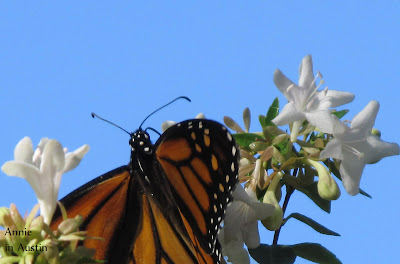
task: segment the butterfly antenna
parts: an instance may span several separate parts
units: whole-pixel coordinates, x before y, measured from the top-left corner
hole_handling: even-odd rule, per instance
[[[128,131],[112,122],[103,118],[96,114],[92,112],[91,115],[94,119],[96,117],[103,121],[104,121],[122,130],[130,135],[132,134],[128,132]]]
[[[139,129],[140,129],[146,120],[155,113],[169,105],[176,101],[180,99],[184,99],[190,102],[192,101],[187,97],[185,96],[181,96],[179,97],[178,97],[166,104],[160,107],[148,115],[142,122],[139,127]]]
[[[159,132],[155,129],[151,127],[149,127],[145,129],[145,131],[150,130],[151,130],[156,133],[160,136],[161,136],[161,133]]]

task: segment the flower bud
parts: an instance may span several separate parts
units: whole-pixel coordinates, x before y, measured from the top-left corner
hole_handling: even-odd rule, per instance
[[[276,189],[280,180],[283,176],[282,172],[277,172],[273,177],[265,195],[264,194],[263,203],[267,203],[273,205],[274,207],[274,213],[270,216],[262,220],[262,224],[269,230],[273,231],[278,229],[281,226],[283,218],[283,212],[281,207],[280,206],[276,197]]]
[[[1,261],[0,263],[20,263],[21,257],[19,256],[3,256],[1,257]]]
[[[291,126],[291,133],[290,138],[292,143],[295,143],[297,140],[298,135],[303,122],[304,121],[295,121]]]
[[[305,159],[305,162],[312,166],[317,170],[318,174],[319,177],[317,186],[318,192],[321,198],[328,200],[335,200],[339,198],[341,193],[339,188],[338,187],[336,182],[332,177],[324,166],[320,163],[316,161],[309,159]]]
[[[34,259],[35,257],[33,253],[32,252],[28,252],[30,253],[25,254],[24,258],[24,262],[22,263],[34,263]],[[34,246],[33,244],[32,246]]]
[[[245,127],[246,132],[249,132],[250,122],[251,124],[251,118],[250,109],[247,107],[246,107],[243,112],[243,119]]]
[[[176,124],[176,123],[177,122],[171,121],[167,120],[169,121],[164,121],[161,126],[162,131],[164,132],[170,127]]]
[[[61,248],[62,253],[60,254],[59,249],[57,246],[57,240],[46,239],[40,242],[41,246],[45,246],[47,247],[47,251],[42,252],[44,253],[43,257],[50,263],[60,263],[59,256],[61,255],[65,259],[67,259],[68,254],[72,254],[71,253],[69,250],[65,250],[68,248]]]
[[[18,230],[22,230],[24,227],[25,223],[22,217],[18,211],[15,204],[12,203],[10,206],[10,211],[11,217],[13,220]]]
[[[203,114],[205,113],[200,113],[196,115],[195,119],[206,119],[205,115]]]
[[[238,133],[242,133],[246,132],[239,126],[241,125],[238,125],[236,121],[235,121],[231,118],[227,116],[224,116],[223,120],[224,120],[225,125],[229,128],[237,132]]]
[[[83,219],[80,215],[78,215],[74,218],[70,218],[66,219],[59,224],[58,229],[63,235],[66,235],[70,233],[74,232],[78,230],[78,228],[82,222],[82,218]]]
[[[247,165],[251,164],[251,161],[249,159],[245,158],[241,158],[239,162],[239,168]]]
[[[29,229],[34,233],[39,233],[43,230],[44,222],[44,217],[40,215],[40,216],[37,217],[33,219],[30,225]]]
[[[39,204],[36,204],[29,214],[25,221],[25,226],[26,228],[30,228],[32,222],[35,218],[35,217],[37,214],[39,210]]]
[[[0,210],[0,226],[6,227],[7,226],[11,226],[13,223],[10,212],[9,208],[3,207],[1,207]]]
[[[373,128],[372,130],[372,134],[375,135],[380,138],[381,137],[381,133],[380,130]]]
[[[255,187],[258,186],[261,190],[265,189],[267,175],[262,163],[261,159],[257,159],[256,162],[253,174],[254,187]],[[254,188],[253,191],[256,192],[256,189]]]

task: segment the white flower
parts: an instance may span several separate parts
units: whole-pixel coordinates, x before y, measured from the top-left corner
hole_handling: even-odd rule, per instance
[[[89,149],[88,145],[83,146],[73,152],[66,153],[68,149],[63,149],[60,143],[55,139],[42,138],[36,150],[33,152],[32,140],[28,137],[24,137],[17,145],[14,151],[14,160],[6,162],[2,167],[3,172],[10,176],[15,176],[23,178],[27,180],[34,190],[40,205],[41,210],[41,214],[44,218],[45,223],[49,224],[51,220],[56,207],[59,188],[62,174],[75,168]]]
[[[232,263],[235,256],[231,253],[236,253],[240,255],[240,259],[244,258],[237,249],[243,246],[244,242],[248,248],[257,248],[260,244],[260,240],[258,228],[258,220],[264,219],[273,214],[274,210],[274,206],[264,203],[258,202],[254,191],[250,188],[246,188],[246,190],[238,183],[233,194],[234,199],[227,209],[223,227],[219,237],[220,243],[225,246],[224,251]],[[237,260],[235,263],[243,263]]]
[[[164,121],[161,126],[162,131],[164,132],[170,127],[176,124],[176,122],[174,121]],[[205,115],[203,113],[199,113],[195,118],[196,119],[206,119]]]
[[[273,79],[276,86],[284,95],[288,102],[279,114],[273,121],[278,126],[285,125],[294,122],[292,132],[291,141],[295,142],[302,123],[306,120],[326,133],[332,133],[333,129],[333,123],[330,108],[339,106],[351,102],[354,98],[353,93],[330,90],[326,89],[318,92],[318,89],[323,83],[322,79],[317,87],[316,84],[317,77],[323,78],[319,73],[314,77],[312,59],[311,55],[307,55],[302,60],[299,70],[299,84],[297,85],[287,78],[279,69],[275,70]]]
[[[353,118],[350,127],[343,123],[337,118],[333,116],[334,120],[334,129],[333,133],[334,139],[329,142],[320,154],[320,158],[323,159],[330,157],[341,160],[340,168],[340,172],[345,190],[351,195],[355,195],[359,193],[359,186],[362,172],[366,164],[374,163],[385,157],[399,154],[400,149],[398,144],[385,142],[375,135],[372,134],[372,130],[379,108],[379,103],[376,101],[371,101],[364,109]]]
[[[248,252],[244,247],[244,243],[241,239],[228,241],[230,242],[226,244],[224,244],[223,239],[224,235],[224,231],[222,228],[219,233],[219,240],[222,247],[222,252],[224,256],[227,256],[227,260],[232,263],[235,264],[250,264],[250,258]]]

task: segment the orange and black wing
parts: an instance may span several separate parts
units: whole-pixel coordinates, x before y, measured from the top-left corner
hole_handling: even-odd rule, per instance
[[[114,261],[108,263],[125,263],[122,260],[129,258],[131,248],[134,236],[138,228],[141,209],[141,205],[140,196],[131,194],[138,193],[138,186],[130,173],[128,166],[123,166],[107,173],[87,183],[71,193],[61,200],[66,209],[68,217],[73,217],[78,214],[84,217],[84,221],[79,229],[87,231],[87,236],[92,237],[103,238],[101,240],[97,239],[89,239],[85,240],[84,245],[88,248],[92,248],[96,249],[96,253],[95,258],[100,260],[105,259],[113,259]],[[54,230],[63,219],[57,211],[52,223],[52,227]]]
[[[122,166],[103,175],[82,186],[61,200],[67,211],[68,217],[73,217],[78,214],[83,216],[84,221],[80,228],[87,231],[87,236],[103,239],[88,239],[83,242],[85,246],[96,250],[95,259],[104,260],[108,263],[160,264],[186,264],[215,263],[207,253],[199,262],[198,255],[184,226],[172,220],[173,218],[165,214],[153,197],[145,191],[139,183],[137,171],[134,171],[132,176],[128,166]],[[52,222],[52,229],[56,229],[62,218],[58,210]]]
[[[187,234],[187,232],[165,215],[162,210],[152,196],[142,194],[142,206],[141,210],[140,225],[134,241],[132,252],[132,258],[130,263],[137,264],[197,264],[204,263],[211,264],[214,263],[210,255],[208,262],[198,260],[197,252],[193,246],[191,241]]]
[[[181,213],[183,221],[198,255],[205,258],[211,255],[215,262],[204,261],[206,263],[219,263],[221,256],[220,247],[217,241],[217,235],[228,204],[232,199],[232,194],[237,182],[239,154],[234,139],[224,126],[214,121],[202,119],[194,119],[182,122],[171,127],[161,136],[155,145],[155,152],[156,158],[162,168],[171,188],[175,200]]]
[[[120,167],[105,174],[82,186],[61,200],[67,211],[68,217],[73,217],[79,213],[85,219],[80,229],[87,231],[89,237],[100,237],[104,239],[88,239],[83,243],[86,247],[96,249],[96,259],[105,260],[109,263],[158,264],[212,264],[224,262],[221,256],[220,246],[217,241],[217,233],[224,216],[226,207],[232,198],[231,194],[237,182],[238,154],[234,140],[225,127],[216,122],[208,120],[189,120],[178,124],[167,130],[152,147],[153,151],[149,153],[147,145],[142,149],[146,151],[132,152],[131,165]],[[59,212],[53,219],[52,228],[56,229],[61,220]],[[141,142],[140,137],[134,138],[135,133],[131,142]]]

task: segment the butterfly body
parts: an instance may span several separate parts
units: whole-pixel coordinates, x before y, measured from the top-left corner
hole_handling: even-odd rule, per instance
[[[131,159],[129,165],[115,169],[89,182],[61,200],[70,218],[79,213],[85,218],[81,228],[88,231],[90,237],[101,237],[105,240],[85,240],[85,247],[96,248],[96,259],[106,259],[108,263],[178,264],[195,263],[221,263],[222,259],[217,234],[224,216],[226,207],[232,198],[231,194],[237,182],[238,162],[238,153],[234,140],[225,127],[216,122],[202,119],[195,119],[182,122],[171,127],[163,133],[154,145],[151,143],[149,134],[140,128],[136,132],[131,134],[130,144],[131,148]],[[57,219],[51,223],[55,226],[61,220]]]

